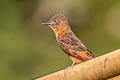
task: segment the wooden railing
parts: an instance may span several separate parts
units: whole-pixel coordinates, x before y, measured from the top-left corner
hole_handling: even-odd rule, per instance
[[[97,57],[93,59],[79,64],[74,66],[72,66],[64,70],[64,69],[60,71],[53,73],[43,77],[35,79],[36,80],[107,80],[105,79],[112,80],[120,80],[120,75],[119,77],[120,73],[120,49],[114,51],[113,52],[107,53],[105,55]]]

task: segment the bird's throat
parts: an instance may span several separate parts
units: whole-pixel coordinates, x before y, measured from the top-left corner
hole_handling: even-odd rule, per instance
[[[65,34],[70,32],[70,28],[68,26],[64,27],[63,26],[60,26],[56,27],[52,28],[52,29],[54,32],[56,36],[57,38],[57,36],[61,36],[65,35]]]

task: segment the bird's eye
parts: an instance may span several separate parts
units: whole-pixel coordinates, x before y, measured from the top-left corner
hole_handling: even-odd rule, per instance
[[[57,23],[57,20],[53,21],[56,23]]]
[[[54,25],[58,25],[59,21],[58,23],[58,20],[55,20],[51,21],[51,24]]]

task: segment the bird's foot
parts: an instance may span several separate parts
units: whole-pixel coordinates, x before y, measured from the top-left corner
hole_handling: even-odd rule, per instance
[[[73,62],[71,66],[68,66],[63,69],[65,70],[77,64],[76,62]]]
[[[72,66],[67,66],[63,69],[65,70],[69,68],[70,67]]]

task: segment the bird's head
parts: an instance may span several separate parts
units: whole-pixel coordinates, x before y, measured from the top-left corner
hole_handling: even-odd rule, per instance
[[[57,14],[53,16],[48,22],[42,23],[43,24],[47,25],[54,30],[56,30],[60,29],[61,31],[65,29],[70,28],[68,24],[68,21],[66,17],[62,14]]]

